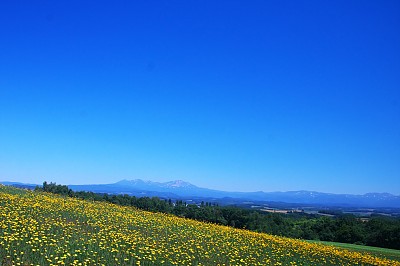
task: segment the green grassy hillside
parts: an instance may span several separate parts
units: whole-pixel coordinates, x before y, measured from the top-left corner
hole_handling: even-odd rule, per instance
[[[101,202],[93,202],[64,197],[46,193],[33,192],[0,186],[0,265],[352,265],[356,264],[371,265],[400,265],[399,261],[393,260],[363,252],[356,252],[331,246],[263,234],[180,218],[166,214],[145,212],[131,207],[124,207]]]
[[[380,257],[385,257],[389,259],[400,261],[400,250],[398,250],[383,248],[367,246],[351,244],[333,242],[321,241],[308,241],[314,243],[319,243],[324,245],[328,245],[349,250],[358,252],[371,254]]]

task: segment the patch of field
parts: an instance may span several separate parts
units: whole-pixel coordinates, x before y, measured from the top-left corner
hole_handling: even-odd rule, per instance
[[[346,249],[349,250],[364,253],[368,253],[375,256],[381,257],[385,257],[389,259],[394,260],[400,261],[400,250],[389,249],[385,248],[367,246],[351,244],[341,243],[336,242],[318,241],[308,241],[314,243],[318,243]]]
[[[0,265],[353,265],[357,264],[368,265],[400,265],[400,262],[369,254],[351,251],[345,249],[259,233],[185,219],[166,214],[145,212],[131,207],[124,207],[101,202],[92,202],[45,193],[26,191],[8,187],[0,186]]]

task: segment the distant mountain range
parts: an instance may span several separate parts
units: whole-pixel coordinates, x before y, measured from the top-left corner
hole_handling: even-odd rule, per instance
[[[310,191],[267,192],[231,192],[201,188],[187,182],[181,180],[177,180],[168,182],[158,182],[146,181],[139,179],[133,180],[122,180],[118,182],[110,184],[67,185],[74,191],[91,191],[95,193],[124,194],[139,196],[155,196],[176,199],[182,198],[186,199],[195,198],[197,199],[202,198],[220,200],[238,199],[257,202],[278,202],[315,205],[322,206],[377,208],[400,208],[400,196],[396,196],[388,193],[369,193],[362,195],[325,193]],[[36,186],[35,184],[26,184],[15,182],[0,182],[6,185],[13,185],[26,188],[32,188]]]

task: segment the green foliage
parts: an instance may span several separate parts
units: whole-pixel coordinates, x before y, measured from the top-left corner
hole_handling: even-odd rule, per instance
[[[42,188],[36,188],[37,190],[96,201],[104,201],[123,206],[132,206],[146,211],[168,213],[181,217],[239,228],[281,236],[311,240],[331,241],[396,249],[400,249],[400,219],[380,217],[374,217],[366,222],[359,219],[352,215],[341,215],[335,218],[330,217],[301,214],[289,214],[267,213],[235,207],[223,207],[207,202],[202,202],[200,206],[193,204],[188,204],[179,199],[174,203],[170,200],[163,200],[156,197],[139,197],[124,195],[118,195],[98,194],[91,192],[75,192],[68,188],[67,186],[44,182]]]
[[[353,244],[343,243],[334,242],[318,241],[310,241],[308,242],[314,243],[318,243],[346,249],[349,250],[358,252],[362,253],[366,253],[374,255],[374,256],[383,257],[393,260],[400,261],[400,250],[389,249],[385,248],[377,247],[366,246]]]
[[[133,207],[120,206],[106,202],[94,202],[97,196],[87,192],[88,200],[83,200],[61,195],[53,195],[47,192],[36,192],[0,186],[0,265],[200,265],[383,265],[400,265],[400,261],[387,259],[386,252],[384,255],[355,252],[339,248],[265,234],[261,234],[214,224],[179,218],[168,214],[143,211]],[[129,204],[128,196],[103,196],[110,201],[121,200],[120,204]],[[185,207],[195,216],[199,207],[179,202],[179,207]],[[159,201],[155,198],[146,198],[149,208],[155,207],[154,202],[170,205],[168,201]],[[251,220],[262,221],[262,213],[250,212]],[[221,215],[217,208],[213,209],[207,204],[214,218]],[[231,207],[229,212],[233,219],[240,219]],[[61,192],[65,190],[49,189]]]

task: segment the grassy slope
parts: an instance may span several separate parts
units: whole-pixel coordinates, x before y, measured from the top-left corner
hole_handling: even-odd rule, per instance
[[[400,261],[400,250],[389,249],[385,248],[367,246],[352,244],[334,242],[320,241],[309,241],[307,242],[318,243],[326,245],[334,246],[339,248],[343,248],[348,250],[353,251],[364,253],[368,253],[375,256],[381,257],[385,257],[389,259]]]
[[[369,265],[400,265],[400,258],[391,256],[395,261],[375,258],[362,251],[365,255],[327,245],[309,243],[292,239],[278,237],[189,220],[158,213],[150,213],[127,207],[118,206],[106,203],[85,201],[57,196],[45,193],[33,193],[22,190],[0,186],[0,265],[29,265],[34,262],[41,265],[61,264],[76,265],[82,262],[86,265],[159,265],[164,263],[168,265],[292,265],[352,265],[358,264]],[[387,253],[383,257],[389,257]]]

